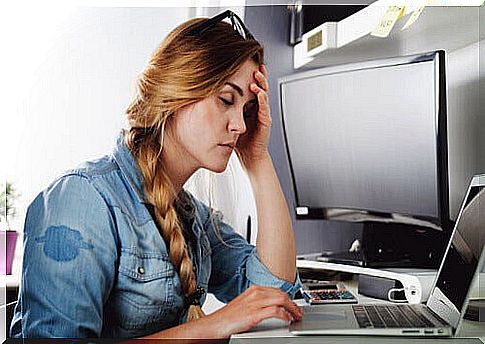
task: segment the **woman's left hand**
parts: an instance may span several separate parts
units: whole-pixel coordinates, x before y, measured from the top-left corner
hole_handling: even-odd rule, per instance
[[[244,167],[248,170],[256,163],[268,157],[268,147],[272,121],[270,111],[269,99],[268,95],[269,85],[267,79],[267,70],[265,65],[260,65],[259,70],[254,73],[254,77],[257,83],[251,83],[250,90],[256,95],[258,104],[254,106],[254,109],[249,109],[247,114],[245,114],[246,132],[240,136],[236,146],[236,152]]]

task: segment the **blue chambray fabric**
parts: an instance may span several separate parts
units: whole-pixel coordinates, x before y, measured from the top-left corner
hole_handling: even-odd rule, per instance
[[[120,134],[113,154],[94,161],[87,162],[61,176],[36,197],[28,209],[24,229],[24,256],[20,293],[11,327],[11,336],[28,338],[45,337],[81,338],[88,337],[131,338],[147,335],[185,322],[187,310],[184,306],[180,280],[169,259],[166,246],[151,215],[143,191],[141,174],[133,157]],[[297,275],[294,285],[274,277],[261,262],[254,246],[250,245],[228,225],[223,222],[219,213],[210,211],[207,206],[184,191],[185,203],[180,214],[188,218],[186,230],[194,240],[188,248],[196,268],[198,284],[224,302],[228,302],[253,284],[280,288],[292,297],[302,285]]]

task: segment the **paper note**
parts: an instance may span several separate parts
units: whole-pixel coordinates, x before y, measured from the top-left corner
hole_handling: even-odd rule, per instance
[[[419,17],[423,11],[425,7],[426,6],[422,6],[422,7],[417,8],[411,15],[401,30],[404,30],[411,26]]]
[[[397,20],[404,15],[405,10],[405,6],[389,6],[386,12],[382,17],[378,25],[371,33],[372,36],[384,38],[389,35]]]
[[[436,2],[435,0],[427,0],[423,5],[414,10],[410,17],[403,27],[402,27],[401,31],[406,29],[416,22],[416,21],[419,17],[423,11],[426,6],[429,6]]]

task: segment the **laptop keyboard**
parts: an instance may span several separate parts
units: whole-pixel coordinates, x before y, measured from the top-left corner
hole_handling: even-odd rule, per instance
[[[408,305],[402,305],[398,306],[392,305],[354,305],[352,308],[360,328],[366,328],[370,327],[379,328],[431,328],[436,326],[422,314]]]

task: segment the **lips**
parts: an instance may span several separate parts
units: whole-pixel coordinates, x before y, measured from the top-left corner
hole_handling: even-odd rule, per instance
[[[225,152],[225,153],[229,154],[233,152],[235,145],[232,141],[231,143],[219,144],[218,146],[222,148]]]
[[[218,145],[218,146],[229,152],[232,152],[233,151],[233,147],[232,147],[229,145],[223,145],[222,144]]]
[[[234,143],[236,142],[226,142],[228,143],[218,144],[221,146],[226,146],[232,148],[230,149],[234,149],[236,144]]]

